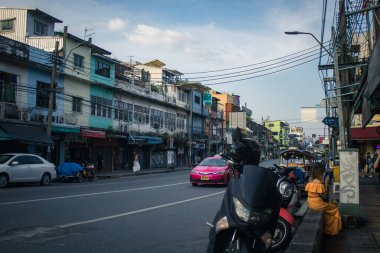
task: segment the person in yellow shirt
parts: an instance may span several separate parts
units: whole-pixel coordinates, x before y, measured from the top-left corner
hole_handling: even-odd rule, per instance
[[[311,177],[305,188],[308,193],[308,200],[307,198],[309,208],[315,210],[319,211],[323,211],[324,221],[324,233],[327,235],[337,235],[342,228],[342,221],[339,209],[337,203],[331,202],[327,202],[324,200],[327,195],[323,181],[323,169],[319,167],[314,167],[312,171]]]

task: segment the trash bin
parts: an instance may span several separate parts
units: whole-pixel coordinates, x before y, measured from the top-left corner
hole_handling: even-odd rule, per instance
[[[339,183],[340,181],[340,166],[332,166],[331,168],[333,172],[333,176],[334,180],[335,183]]]

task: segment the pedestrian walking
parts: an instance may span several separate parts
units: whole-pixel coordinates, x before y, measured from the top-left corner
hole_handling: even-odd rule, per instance
[[[103,169],[103,157],[101,152],[99,152],[99,154],[97,156],[97,174],[100,174],[102,169]]]
[[[367,152],[366,160],[367,168],[367,172],[369,175],[369,177],[372,177],[372,175],[373,163],[372,158],[370,152]]]
[[[359,159],[359,175],[362,176],[364,175],[364,171],[366,163],[366,159],[363,153],[361,153]]]
[[[134,153],[134,160],[133,167],[133,171],[135,174],[140,171],[139,155],[140,154]]]

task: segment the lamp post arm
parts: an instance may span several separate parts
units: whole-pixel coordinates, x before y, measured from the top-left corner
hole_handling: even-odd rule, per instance
[[[312,33],[306,32],[292,31],[290,32],[285,32],[285,34],[290,35],[295,35],[304,34],[311,35],[314,39],[330,56],[330,57],[334,58],[332,53],[328,51],[328,49],[315,37]]]

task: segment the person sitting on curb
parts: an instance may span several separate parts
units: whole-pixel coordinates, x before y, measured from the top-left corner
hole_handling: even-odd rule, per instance
[[[310,182],[306,185],[305,189],[308,193],[308,205],[310,209],[319,211],[323,211],[324,221],[324,233],[327,235],[338,235],[342,227],[342,221],[339,209],[336,200],[329,202],[325,201],[327,195],[323,181],[323,169],[319,167],[313,167]]]

